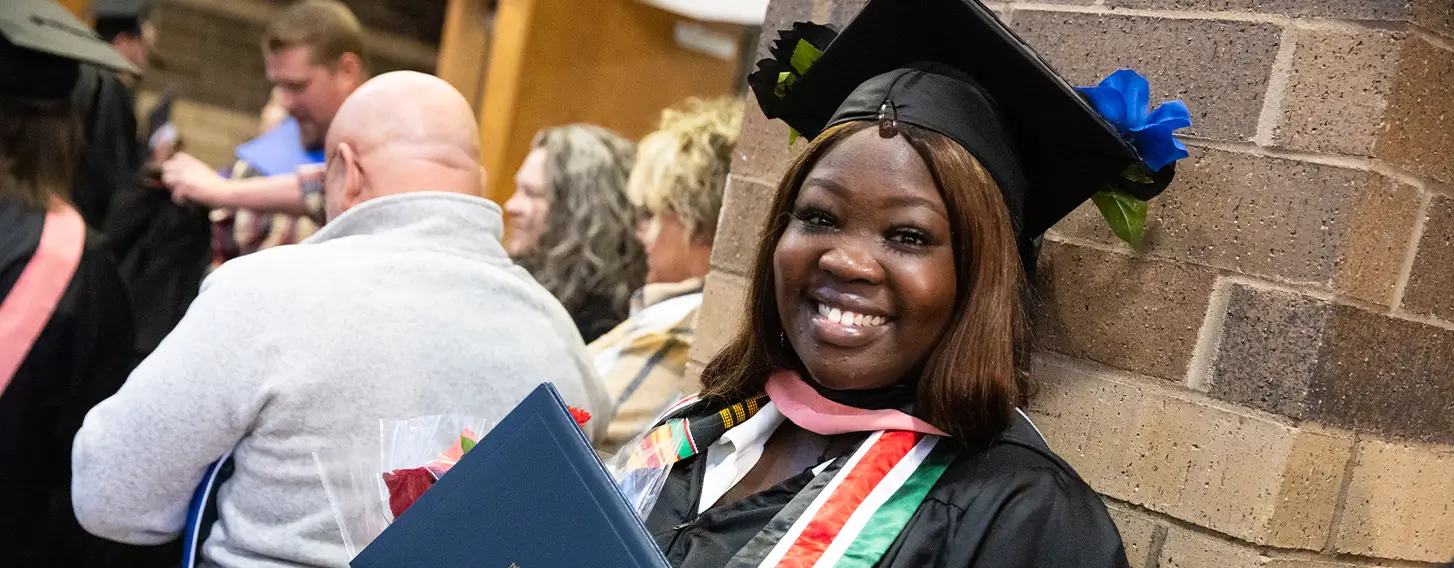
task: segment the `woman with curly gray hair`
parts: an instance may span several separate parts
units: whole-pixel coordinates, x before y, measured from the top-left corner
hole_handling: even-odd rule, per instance
[[[586,343],[615,327],[628,316],[631,294],[644,283],[646,264],[644,249],[634,235],[638,214],[625,192],[634,156],[634,144],[609,130],[589,125],[571,125],[540,130],[532,143],[533,149],[516,174],[516,192],[504,205],[512,227],[506,243],[507,251],[567,308]]]

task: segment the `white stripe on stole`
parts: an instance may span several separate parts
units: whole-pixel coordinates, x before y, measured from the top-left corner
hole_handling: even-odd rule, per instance
[[[852,470],[882,436],[883,431],[876,431],[866,439],[844,465],[802,513],[786,533],[765,558],[759,566],[764,567],[776,566],[791,548],[806,527],[813,519],[821,508]]]
[[[1024,410],[1016,407],[1016,411],[1031,425],[1033,430],[1040,436],[1041,440],[1048,445],[1048,440],[1038,428]]]
[[[814,567],[832,567],[843,556],[873,515],[902,487],[929,455],[938,440],[938,436],[926,435],[900,460],[891,469],[885,476],[871,491],[851,515]]]

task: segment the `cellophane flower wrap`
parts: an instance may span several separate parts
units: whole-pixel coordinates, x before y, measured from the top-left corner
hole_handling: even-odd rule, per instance
[[[378,443],[359,447],[322,449],[312,454],[349,556],[354,556],[371,542],[455,464],[493,425],[481,418],[452,415],[432,415],[403,420],[385,420],[380,422]]]
[[[694,453],[687,420],[671,419],[644,432],[625,445],[613,456],[602,456],[620,491],[641,520],[645,522],[658,499],[674,463]]]

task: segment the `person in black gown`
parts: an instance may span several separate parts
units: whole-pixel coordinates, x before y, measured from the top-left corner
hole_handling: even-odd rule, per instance
[[[1145,161],[1139,149],[974,0],[871,1],[841,33],[804,23],[784,33],[750,80],[766,116],[782,119],[812,143],[790,166],[775,195],[749,284],[743,328],[702,372],[703,393],[680,402],[633,451],[647,452],[675,430],[681,449],[646,523],[672,566],[691,568],[775,566],[988,567],[1127,566],[1122,540],[1097,494],[1049,446],[1022,411],[1029,393],[1023,305],[1036,236],[1108,185],[1152,197],[1169,183],[1173,166]],[[1120,172],[1144,168],[1151,174],[1122,177]]]
[[[84,138],[68,97],[78,74],[78,60],[122,70],[129,65],[56,4],[45,0],[8,0],[0,9],[0,19],[9,21],[0,40],[0,156],[0,296],[8,299],[39,248],[49,217],[73,216],[79,259],[54,308],[14,371],[0,377],[0,522],[0,546],[6,566],[160,566],[175,562],[177,548],[140,549],[88,535],[76,521],[70,499],[71,442],[89,408],[117,391],[133,367],[134,330],[127,294],[99,234],[85,229],[80,216],[66,200]],[[22,318],[4,309],[7,332]],[[9,334],[0,349],[16,349],[18,343]]]
[[[176,204],[154,176],[145,175],[146,170],[169,157],[164,153],[153,153],[148,140],[139,139],[134,85],[141,74],[82,64],[72,97],[86,140],[79,174],[72,185],[72,200],[89,225],[103,233],[131,299],[137,328],[136,347],[138,361],[152,351],[180,320],[196,296],[211,260],[211,223],[204,208]],[[93,6],[96,32],[142,72],[147,69],[156,32],[150,21],[151,0],[98,0]]]

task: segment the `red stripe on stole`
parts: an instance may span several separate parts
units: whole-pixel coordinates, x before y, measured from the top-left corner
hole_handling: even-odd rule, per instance
[[[923,434],[906,431],[885,431],[833,492],[779,563],[778,567],[809,568],[816,563],[845,525],[847,520],[891,469],[912,450]]]

